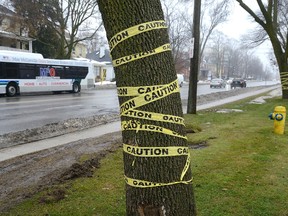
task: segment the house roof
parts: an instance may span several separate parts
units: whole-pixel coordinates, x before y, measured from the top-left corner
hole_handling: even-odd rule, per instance
[[[98,66],[103,66],[107,65],[103,62],[101,62],[89,59],[81,57],[77,57],[79,58],[74,58],[75,60],[89,62],[93,63]]]
[[[112,64],[112,60],[110,56],[110,51],[107,49],[105,49],[104,55],[100,57],[100,50],[89,53],[86,56],[86,58],[94,60],[100,62],[105,62],[107,64]]]
[[[6,7],[2,5],[0,5],[0,14],[2,14],[16,16],[17,14],[11,10]]]

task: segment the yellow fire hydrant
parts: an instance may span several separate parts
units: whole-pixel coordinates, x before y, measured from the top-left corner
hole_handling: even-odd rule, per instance
[[[284,134],[285,126],[286,112],[286,108],[283,106],[276,106],[274,109],[274,113],[272,113],[269,115],[270,119],[274,120],[274,133],[279,134]]]

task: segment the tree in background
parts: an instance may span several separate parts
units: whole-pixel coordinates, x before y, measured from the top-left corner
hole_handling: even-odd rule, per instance
[[[110,47],[115,72],[120,108],[124,155],[124,169],[126,184],[126,214],[130,216],[134,215],[147,216],[165,215],[170,216],[196,215],[193,191],[191,183],[192,179],[190,164],[190,155],[188,150],[180,96],[177,78],[167,31],[161,6],[160,0],[127,0],[123,1],[105,0],[97,0],[102,17]]]
[[[266,1],[256,0],[259,8],[257,11],[253,11],[248,5],[241,0],[236,0],[240,5],[255,21],[260,27],[254,36],[253,40],[256,45],[260,44],[269,39],[273,48],[275,57],[278,64],[278,66],[282,84],[282,99],[288,99],[288,0],[270,0]]]
[[[165,18],[167,24],[169,37],[172,51],[173,58],[174,60],[177,73],[181,73],[189,68],[189,45],[191,45],[191,36],[189,33],[189,28],[186,22],[182,22],[184,17],[188,16],[187,10],[183,10],[187,5],[186,3],[182,3],[178,1],[162,0],[162,6]]]
[[[242,45],[239,41],[226,37],[222,32],[216,31],[211,38],[211,42],[206,50],[205,56],[206,64],[214,66],[211,70],[215,71],[216,77],[227,78],[261,79],[265,76],[266,72],[263,67],[263,64],[258,57],[254,54],[252,50],[242,47]]]
[[[211,35],[219,25],[227,21],[228,18],[230,14],[229,4],[229,0],[216,1],[214,0],[206,0],[203,6],[203,12],[201,16],[201,40],[200,45],[201,49],[200,54],[200,58],[203,59],[204,51],[208,41],[210,39]],[[207,17],[209,20],[208,22],[203,18]]]
[[[23,17],[23,25],[29,29],[30,36],[36,39],[41,43],[51,47],[51,53],[45,55],[51,55],[50,57],[69,59],[76,45],[80,42],[93,37],[100,26],[93,27],[94,31],[84,37],[78,37],[79,32],[86,22],[87,22],[96,14],[97,6],[97,2],[93,0],[28,0],[11,0],[13,6],[17,14]],[[55,33],[58,37],[57,44],[53,40],[51,45],[51,39],[46,35],[54,35]],[[50,33],[47,31],[53,31]],[[56,54],[56,56],[52,55]]]
[[[230,5],[229,0],[216,0],[218,1],[212,0],[204,0],[201,6],[201,15],[200,36],[200,57],[202,61],[203,59],[206,46],[212,35],[219,25],[227,21],[230,14]],[[186,14],[187,15],[182,18],[188,27],[188,34],[192,36],[193,30],[193,16],[189,16]]]
[[[187,70],[189,69],[190,59],[189,52],[192,48],[193,20],[193,13],[189,12],[193,10],[193,1],[187,0],[181,0],[177,1],[173,0],[162,0],[162,3],[164,11],[165,19],[167,22],[170,41],[171,42],[172,52],[176,67],[176,71],[180,73],[186,69]],[[212,34],[217,28],[221,23],[226,22],[229,15],[229,5],[230,5],[228,0],[220,1],[205,0],[202,5],[201,27],[200,52],[200,56],[201,60],[203,59],[204,51],[207,44]]]
[[[33,52],[42,54],[44,58],[56,58],[58,55],[58,51],[59,39],[57,34],[49,26],[43,27],[45,26],[39,26],[39,28],[37,31],[37,40],[33,41]]]

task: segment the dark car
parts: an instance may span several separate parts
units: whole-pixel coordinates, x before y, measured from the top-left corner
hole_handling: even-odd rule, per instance
[[[246,81],[243,79],[233,79],[232,83],[231,84],[231,88],[242,87],[240,88],[245,88],[246,86]]]

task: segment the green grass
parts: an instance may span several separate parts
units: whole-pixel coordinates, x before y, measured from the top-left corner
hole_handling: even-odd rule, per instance
[[[213,109],[199,112],[195,115],[185,115],[185,121],[191,127],[197,127],[197,133],[188,134],[189,145],[196,145],[200,143],[205,143],[207,147],[191,150],[192,160],[192,167],[197,210],[199,216],[227,216],[247,216],[280,216],[288,215],[288,134],[279,135],[273,134],[273,121],[268,119],[268,114],[273,111],[275,106],[280,105],[287,106],[287,101],[283,103],[282,99],[270,99],[263,105],[249,104],[244,100],[240,102],[222,106],[226,108],[241,109],[245,112],[227,114],[215,113]],[[101,161],[101,168],[96,170],[93,178],[81,178],[52,188],[48,191],[44,191],[27,201],[11,210],[7,215],[97,215],[102,216],[125,215],[125,186],[123,178],[122,150],[118,150],[117,152],[109,155]],[[64,199],[57,201],[53,199],[40,203],[41,197],[46,197],[54,191],[64,191]]]

